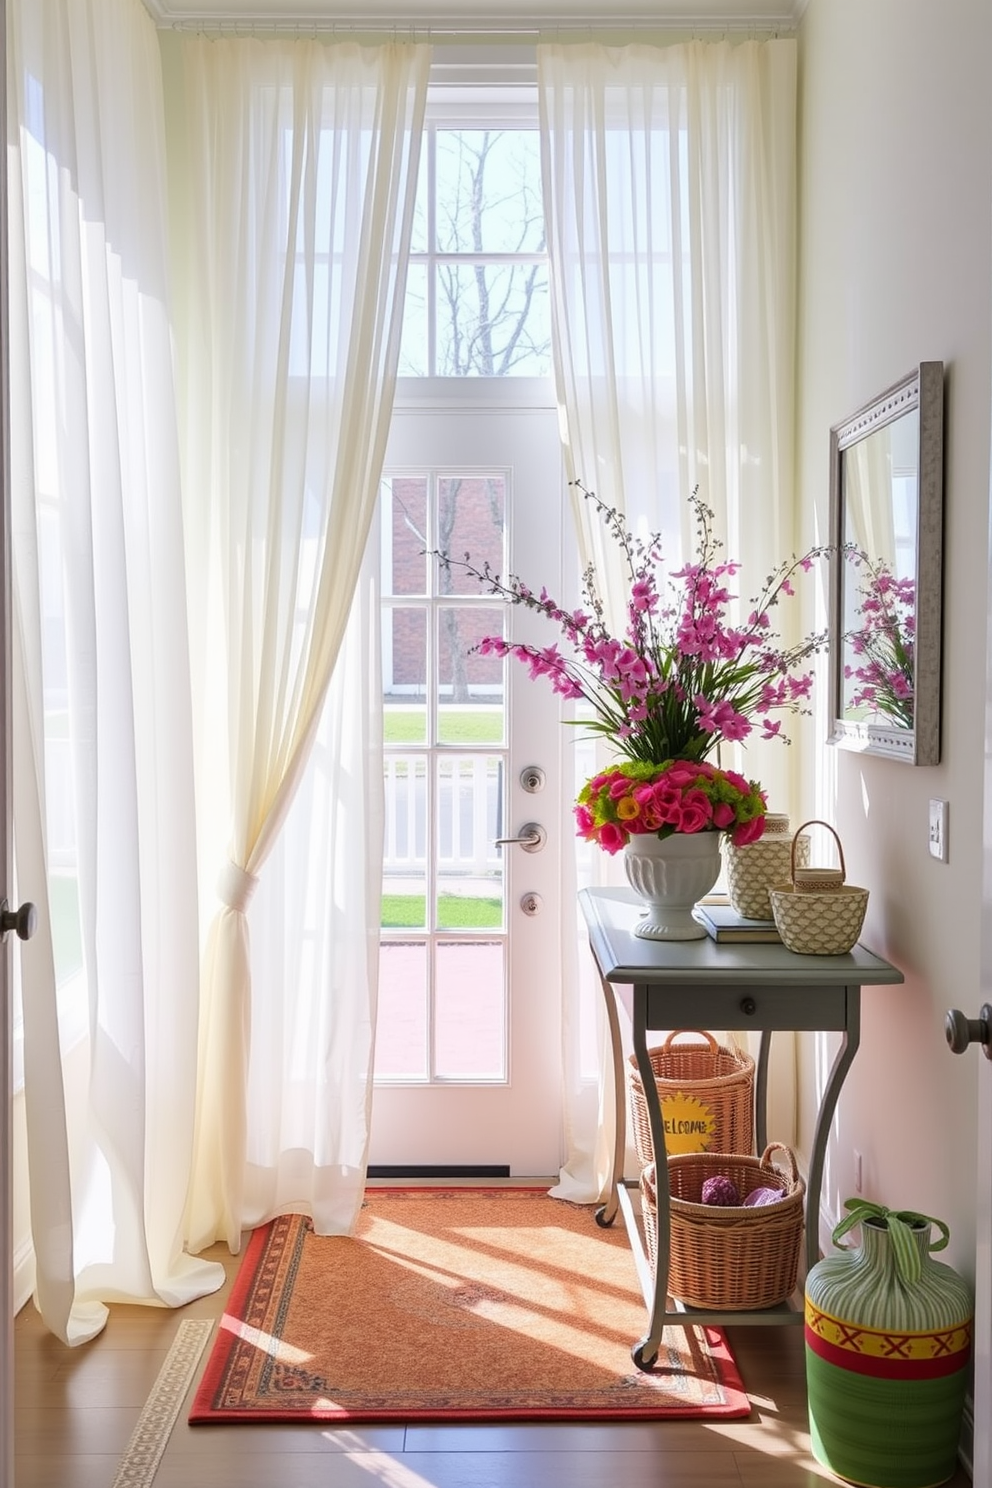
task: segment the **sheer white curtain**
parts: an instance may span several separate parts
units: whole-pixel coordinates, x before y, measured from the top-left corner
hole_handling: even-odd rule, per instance
[[[14,608],[14,824],[19,888],[40,905],[40,931],[21,953],[31,1220],[37,1269],[36,1300],[51,1330],[77,1344],[102,1328],[108,1300],[179,1305],[222,1284],[223,1270],[182,1254],[182,1225],[192,1149],[198,1002],[197,906],[191,721],[176,413],[166,287],[165,162],[161,70],[155,29],[139,0],[8,0],[8,120]]]
[[[336,839],[312,840],[281,866],[252,915],[258,943],[249,947],[247,906],[288,812],[313,747],[352,603],[376,498],[391,408],[429,59],[424,45],[184,38],[181,95],[175,99],[176,173],[189,196],[179,201],[184,480],[197,742],[197,787],[204,914],[211,922],[204,958],[194,1167],[186,1235],[194,1252],[220,1237],[237,1252],[242,1228],[289,1207],[312,1213],[319,1231],[345,1231],[354,1223],[364,1182],[377,959],[379,832],[375,775],[368,636],[354,638],[361,661],[344,670],[367,695],[349,704],[345,679],[323,725],[334,735],[304,826],[337,828]]]
[[[626,513],[634,530],[661,530],[673,560],[686,548],[686,495],[695,485],[714,512],[728,555],[741,561],[740,595],[756,595],[770,567],[794,551],[797,526],[793,503],[796,48],[793,40],[739,44],[702,42],[670,46],[539,45],[538,68],[546,222],[550,257],[558,393],[562,411],[568,474]],[[575,1072],[580,1010],[573,1003],[567,1014],[566,1068],[571,1071],[573,1148],[561,1180],[566,1197],[596,1198],[603,1181],[605,1148],[589,1138],[590,1088]],[[592,561],[609,600],[612,623],[623,625],[625,578],[589,507],[576,497],[575,512],[583,564]],[[774,810],[794,807],[787,750],[750,745],[740,767],[766,785]],[[793,1130],[793,1051],[776,1035],[773,1132],[788,1141]]]

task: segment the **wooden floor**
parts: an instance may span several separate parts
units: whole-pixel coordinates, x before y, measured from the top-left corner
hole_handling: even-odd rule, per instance
[[[748,1327],[727,1330],[754,1410],[743,1421],[600,1424],[373,1427],[342,1429],[291,1426],[186,1426],[188,1403],[184,1404],[155,1477],[155,1488],[452,1488],[790,1488],[809,1488],[839,1481],[810,1457],[801,1327]],[[111,1488],[120,1458],[183,1317],[219,1317],[228,1287],[178,1311],[114,1306],[106,1330],[88,1346],[68,1350],[46,1331],[31,1304],[15,1321],[15,1488]],[[226,1265],[229,1286],[239,1262],[220,1244],[203,1254]],[[966,1488],[970,1480],[960,1467],[950,1488]]]

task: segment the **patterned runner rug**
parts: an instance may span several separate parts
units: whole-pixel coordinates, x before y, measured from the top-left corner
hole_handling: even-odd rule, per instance
[[[690,1418],[747,1416],[750,1406],[724,1334],[718,1328],[669,1328],[652,1373],[636,1370],[629,1349],[646,1332],[646,1313],[622,1220],[607,1230],[596,1225],[593,1208],[551,1199],[544,1190],[386,1189],[368,1191],[355,1237],[319,1237],[301,1216],[282,1217],[253,1232],[189,1417],[190,1423],[280,1421],[363,1422]]]

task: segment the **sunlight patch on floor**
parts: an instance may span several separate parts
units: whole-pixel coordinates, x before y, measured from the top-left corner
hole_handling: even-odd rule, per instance
[[[312,1358],[312,1353],[288,1344],[276,1336],[252,1326],[225,1312],[221,1319],[219,1326],[221,1330],[231,1333],[244,1341],[259,1348],[278,1362],[289,1365],[302,1365]]]

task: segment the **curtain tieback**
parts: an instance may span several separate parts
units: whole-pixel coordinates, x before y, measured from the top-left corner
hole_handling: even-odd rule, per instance
[[[222,903],[235,912],[244,914],[257,887],[259,880],[257,876],[249,873],[230,859],[220,872],[217,883],[217,892]]]

